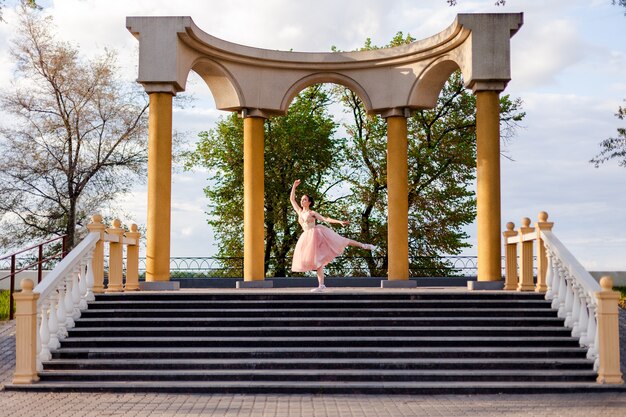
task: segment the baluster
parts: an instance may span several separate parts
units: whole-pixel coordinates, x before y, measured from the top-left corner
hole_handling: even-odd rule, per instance
[[[597,308],[595,298],[590,304],[590,317],[588,331],[588,336],[589,346],[587,354],[587,358],[592,360],[596,360],[598,355],[597,344],[597,339],[598,335],[597,328],[597,315],[596,310]],[[596,370],[594,366],[595,371]]]
[[[37,373],[43,371],[43,365],[40,356],[42,351],[41,340],[41,315],[36,313],[36,332],[35,330],[36,336],[36,354],[35,359]]]
[[[572,283],[573,278],[568,269],[566,267],[565,271],[566,273],[565,277],[566,283],[566,294],[564,310],[565,314],[565,326],[572,327],[572,321],[573,299],[573,291],[574,293],[573,285],[573,281]]]
[[[86,302],[95,301],[95,296],[93,290],[94,285],[93,262],[93,256],[94,252],[92,249],[86,257],[87,266],[86,281],[87,289],[86,298]]]
[[[545,299],[550,300],[554,299],[555,293],[553,286],[554,282],[554,273],[553,269],[554,261],[552,252],[546,244],[545,252],[546,250],[547,264],[547,269],[546,280],[547,290],[545,295]]]
[[[59,340],[63,340],[68,335],[67,328],[67,322],[65,308],[65,282],[60,282],[58,289],[57,314],[58,324],[58,330],[57,334]]]
[[[81,312],[88,308],[87,303],[86,297],[87,293],[87,287],[86,270],[87,266],[86,263],[86,259],[83,259],[79,267],[79,272],[80,276],[79,285],[80,300],[78,306]]]
[[[76,266],[71,272],[72,282],[72,305],[73,307],[72,312],[72,316],[73,320],[79,319],[81,315],[81,311],[79,306],[81,297],[80,289],[79,284],[79,278],[80,266]]]
[[[39,332],[39,339],[40,349],[38,349],[38,356],[41,362],[51,360],[51,356],[49,348],[50,334],[49,327],[48,312],[49,304],[47,300],[43,300],[41,307],[40,323]]]
[[[600,363],[599,352],[599,333],[597,324],[596,320],[596,324],[594,341],[592,353],[592,358],[594,359],[594,363],[593,370],[598,371]]]
[[[50,333],[49,350],[54,351],[60,347],[60,343],[58,337],[58,331],[57,308],[57,304],[56,299],[59,295],[53,291],[49,298],[50,307],[48,325],[49,331]]]
[[[579,334],[579,344],[582,346],[587,346],[583,344],[583,340],[585,340],[587,335],[588,321],[588,309],[587,294],[584,288],[581,286],[579,287],[580,309],[580,319],[578,324]]]
[[[577,338],[580,334],[579,323],[581,310],[580,305],[579,293],[580,285],[576,279],[572,279],[571,283],[572,285],[572,310],[571,319],[570,323],[572,328],[572,336]]]
[[[595,301],[592,296],[588,296],[586,300],[587,300],[587,311],[588,309],[587,318],[587,328],[585,333],[585,337],[581,341],[582,344],[590,349],[595,341],[595,330],[597,325],[596,321],[596,317],[595,313],[596,307],[594,303]]]
[[[566,318],[566,301],[567,287],[566,274],[566,270],[564,266],[561,261],[558,269],[558,273],[560,278],[559,290],[558,295],[558,304],[557,302],[558,310],[558,317],[562,318]]]
[[[65,294],[64,303],[66,322],[66,329],[74,328],[75,324],[73,318],[73,309],[74,309],[72,293],[72,277],[73,271],[66,275],[65,280]]]
[[[554,252],[552,257],[553,263],[552,267],[553,275],[553,282],[552,293],[553,295],[551,307],[554,309],[558,309],[560,305],[560,292],[561,282],[562,278],[559,271],[560,271],[561,262]]]

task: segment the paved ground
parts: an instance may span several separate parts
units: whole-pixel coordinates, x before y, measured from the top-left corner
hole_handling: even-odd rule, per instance
[[[615,417],[626,414],[626,395],[621,393],[541,395],[424,396],[274,395],[182,395],[152,394],[34,393],[21,393],[0,391],[0,416],[22,417],[41,416],[222,416],[230,417],[251,416],[291,417],[296,416],[387,416],[391,417],[410,416],[454,416],[485,417],[534,416],[593,417],[600,416]],[[15,328],[14,322],[0,323],[0,385],[11,380],[14,366]],[[620,310],[621,371],[626,374],[626,311]]]

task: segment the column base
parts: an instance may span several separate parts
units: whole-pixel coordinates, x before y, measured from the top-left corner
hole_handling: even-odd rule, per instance
[[[179,290],[181,284],[177,281],[143,281],[139,283],[139,291],[172,291]]]
[[[417,286],[417,282],[413,280],[380,280],[381,288],[416,288]]]
[[[253,281],[237,281],[236,284],[236,288],[273,288],[273,281],[269,280],[255,280]]]
[[[15,375],[12,381],[12,383],[17,385],[28,384],[32,384],[38,382],[40,379],[38,375],[36,374],[32,374],[34,375]]]
[[[499,280],[495,281],[467,281],[467,287],[469,291],[482,290],[503,290],[504,282],[505,281]]]
[[[597,383],[602,384],[610,384],[619,385],[624,384],[624,381],[621,374],[622,373],[615,375],[599,375],[596,380]]]
[[[523,284],[525,285],[520,284],[517,288],[517,291],[535,291],[535,285],[533,284]]]
[[[534,291],[537,292],[543,293],[547,292],[547,285],[537,285]]]

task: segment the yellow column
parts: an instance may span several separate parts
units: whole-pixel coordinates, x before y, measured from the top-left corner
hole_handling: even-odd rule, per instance
[[[495,281],[501,279],[501,247],[500,230],[501,224],[500,189],[500,142],[499,119],[499,93],[495,91],[476,91],[477,175],[477,184],[478,276],[478,281]]]
[[[105,228],[104,224],[102,223],[103,219],[101,215],[97,214],[92,216],[92,221],[87,225],[88,231],[100,234],[100,240],[97,241],[94,251],[92,261],[92,268],[94,280],[94,283],[92,291],[95,294],[104,292],[103,280],[104,278],[104,242],[103,240]]]
[[[387,124],[387,173],[388,207],[388,280],[408,280],[409,276],[408,251],[408,155],[407,132],[407,119],[402,116],[390,116],[386,118]]]
[[[504,290],[516,290],[518,285],[517,266],[517,243],[508,243],[507,241],[509,237],[514,237],[518,234],[514,229],[515,226],[513,222],[508,222],[506,226],[507,230],[503,232],[505,252],[505,281]]]
[[[601,278],[600,283],[602,291],[596,293],[597,305],[597,323],[599,366],[597,382],[604,384],[624,384],[620,367],[619,327],[618,308],[619,293],[612,290],[613,284],[612,277],[606,276]]]
[[[121,222],[118,218],[113,221],[112,227],[107,229],[107,233],[112,236],[117,237],[119,242],[109,242],[109,264],[108,285],[106,291],[107,293],[112,292],[119,292],[123,291],[123,242],[124,229],[121,228]]]
[[[535,287],[533,280],[533,240],[524,241],[524,235],[532,233],[535,228],[529,227],[530,219],[526,217],[522,219],[522,226],[518,230],[519,239],[521,246],[519,265],[519,283],[517,289],[519,291],[533,291]]]
[[[127,244],[126,282],[124,287],[124,291],[134,291],[139,290],[138,277],[139,251],[139,239],[141,234],[138,231],[137,225],[133,223],[130,227],[130,231],[126,233],[126,237],[130,239],[135,239],[136,244]]]
[[[150,94],[148,145],[148,204],[147,227],[146,256],[146,281],[170,281],[170,230],[171,208],[171,178],[172,156],[172,94],[163,92],[155,92]]]
[[[14,298],[16,305],[16,322],[15,371],[13,381],[14,384],[30,384],[39,380],[37,372],[37,307],[38,293],[33,293],[34,284],[32,280],[28,279],[21,280],[21,287],[22,291],[14,294]]]
[[[551,231],[554,223],[550,222],[547,222],[548,216],[547,212],[543,211],[538,214],[539,221],[534,225],[537,231],[537,281],[535,291],[538,292],[546,292],[548,288],[546,280],[548,263],[545,244],[541,236],[541,230]]]
[[[264,117],[244,117],[244,124],[244,245],[244,281],[251,281],[264,280]]]

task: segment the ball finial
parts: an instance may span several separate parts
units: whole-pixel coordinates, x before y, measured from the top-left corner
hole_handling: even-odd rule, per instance
[[[526,217],[523,217],[521,221],[523,227],[529,227],[531,222],[530,218]]]
[[[103,219],[102,215],[98,214],[94,214],[91,218],[92,222],[95,223],[102,223]]]
[[[121,221],[118,219],[114,219],[112,224],[113,224],[114,229],[115,228],[120,228],[121,226]]]
[[[137,224],[134,223],[130,225],[130,231],[132,232],[136,232],[138,231],[138,227]]]
[[[608,276],[603,276],[600,280],[600,285],[604,291],[608,291],[612,290],[613,286],[613,281],[612,277]]]
[[[540,211],[538,215],[538,218],[540,222],[547,222],[548,218],[548,213],[544,211]]]
[[[508,222],[506,225],[507,231],[513,231],[515,227],[515,224],[512,222]]]
[[[32,292],[32,291],[34,287],[34,282],[30,279],[23,279],[20,284],[22,291],[27,292]]]

